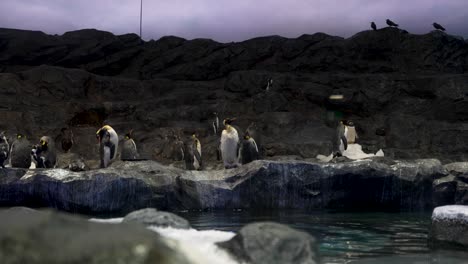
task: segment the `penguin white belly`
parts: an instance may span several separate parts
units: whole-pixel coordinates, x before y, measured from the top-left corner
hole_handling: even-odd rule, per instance
[[[196,170],[198,170],[200,167],[200,165],[198,161],[196,156],[194,155],[193,159],[194,159],[193,165]]]
[[[340,144],[339,149],[340,153],[343,153],[345,150],[343,141],[340,139]]]
[[[237,164],[238,160],[237,159],[237,152],[238,144],[239,140],[237,131],[233,128],[230,133],[225,130],[223,130],[221,138],[221,146],[220,144],[222,158],[225,166],[233,165]]]
[[[110,154],[111,156],[111,152],[109,147],[104,147],[104,153],[103,157],[104,163],[104,167],[107,167],[108,166],[111,159]]]

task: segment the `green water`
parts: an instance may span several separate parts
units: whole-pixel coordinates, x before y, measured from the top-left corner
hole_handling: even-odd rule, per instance
[[[432,251],[427,246],[427,238],[430,221],[430,214],[400,213],[347,213],[290,211],[272,212],[225,211],[221,212],[184,212],[179,214],[190,221],[193,227],[200,230],[215,229],[229,231],[236,231],[241,227],[251,222],[264,221],[273,221],[289,225],[295,228],[308,232],[316,237],[319,241],[319,249],[323,263],[364,263],[368,264],[375,263],[413,263],[417,264],[428,263],[468,263],[468,252],[452,251]]]

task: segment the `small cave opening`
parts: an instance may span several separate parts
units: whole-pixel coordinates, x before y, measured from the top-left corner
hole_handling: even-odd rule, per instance
[[[106,118],[107,116],[104,109],[89,109],[91,110],[87,110],[77,113],[69,122],[69,126],[75,127],[92,126],[101,126]]]

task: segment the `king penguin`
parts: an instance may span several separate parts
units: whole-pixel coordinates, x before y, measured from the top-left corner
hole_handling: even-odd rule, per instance
[[[49,137],[47,136],[43,136],[40,140],[40,144],[34,148],[33,152],[33,158],[36,165],[36,168],[53,168],[56,166],[57,158],[56,152],[55,145],[54,141]]]
[[[201,149],[201,144],[199,140],[194,133],[191,138],[184,144],[184,149],[185,147],[184,154],[185,152],[184,158],[186,165],[186,169],[189,170],[200,170],[202,166]]]
[[[122,145],[121,160],[133,160],[137,159],[139,155],[138,154],[137,147],[133,138],[133,130],[130,130],[124,137],[124,141]]]
[[[117,155],[118,143],[118,136],[114,129],[110,125],[105,125],[100,129],[96,132],[96,136],[99,142],[100,166],[101,168],[105,168],[109,166],[110,162],[115,159]]]
[[[238,156],[239,138],[237,130],[231,125],[235,118],[226,118],[223,122],[225,127],[222,133],[220,143],[220,149],[225,169],[233,168],[238,167]]]
[[[214,120],[213,118],[212,124],[214,135],[218,135],[219,129],[219,118],[217,112],[215,112],[213,113],[214,117]]]
[[[9,144],[4,131],[0,133],[0,166],[3,168],[5,168],[4,163],[7,159],[8,161],[9,153]]]
[[[22,134],[17,134],[15,141],[12,144],[10,154],[10,161],[11,167],[22,168],[30,168],[31,166],[31,148],[32,148],[31,144],[27,138]]]
[[[347,148],[347,143],[346,134],[347,130],[345,124],[344,126],[344,121],[340,121],[336,130],[336,135],[333,143],[334,149],[333,154],[333,158],[342,156],[345,149],[346,150]]]
[[[358,136],[356,131],[355,126],[353,122],[348,120],[348,121],[345,122],[345,127],[347,143],[350,144],[354,144],[359,137]]]
[[[259,157],[259,151],[257,145],[255,141],[250,135],[248,131],[246,131],[244,135],[240,149],[240,151],[239,158],[242,164],[246,164],[258,159]]]

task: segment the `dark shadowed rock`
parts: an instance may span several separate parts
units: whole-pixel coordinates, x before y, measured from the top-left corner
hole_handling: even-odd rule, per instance
[[[124,214],[143,208],[154,207],[162,210],[193,209],[214,209],[241,208],[260,209],[264,208],[281,209],[288,208],[313,209],[334,208],[378,210],[415,211],[433,209],[433,181],[449,175],[438,160],[396,161],[391,165],[374,160],[365,160],[332,164],[298,161],[255,161],[235,169],[204,171],[188,171],[162,165],[154,161],[116,162],[108,168],[81,172],[73,172],[61,169],[39,169],[35,170],[5,169],[0,171],[0,206],[52,207],[66,211],[93,214],[103,214],[107,213]]]
[[[455,196],[457,192],[457,181],[455,180],[455,176],[451,175],[438,179],[434,180],[433,185],[433,200],[434,206],[437,206],[450,205],[455,203]]]
[[[34,264],[47,263],[107,263],[111,264],[120,263],[165,263],[170,264],[189,263],[183,254],[175,250],[167,244],[166,240],[155,233],[140,226],[128,224],[116,225],[93,223],[79,217],[47,211],[43,212],[8,211],[0,211],[0,253],[0,262],[13,264],[28,263]]]
[[[226,250],[240,261],[244,261],[248,263],[265,264],[299,263],[308,264],[314,264],[319,263],[318,250],[316,241],[312,236],[307,233],[296,230],[281,224],[270,222],[261,222],[248,225],[244,227],[229,241],[218,243],[218,246]]]
[[[430,232],[429,237],[429,244],[432,248],[436,248],[443,247],[441,248],[453,247],[457,248],[468,249],[468,206],[452,205],[435,208],[433,212]]]
[[[150,226],[165,227],[169,227],[181,229],[189,229],[190,225],[187,220],[174,214],[167,212],[158,211],[153,208],[140,209],[142,210],[135,211],[125,216],[122,222],[135,222]]]

